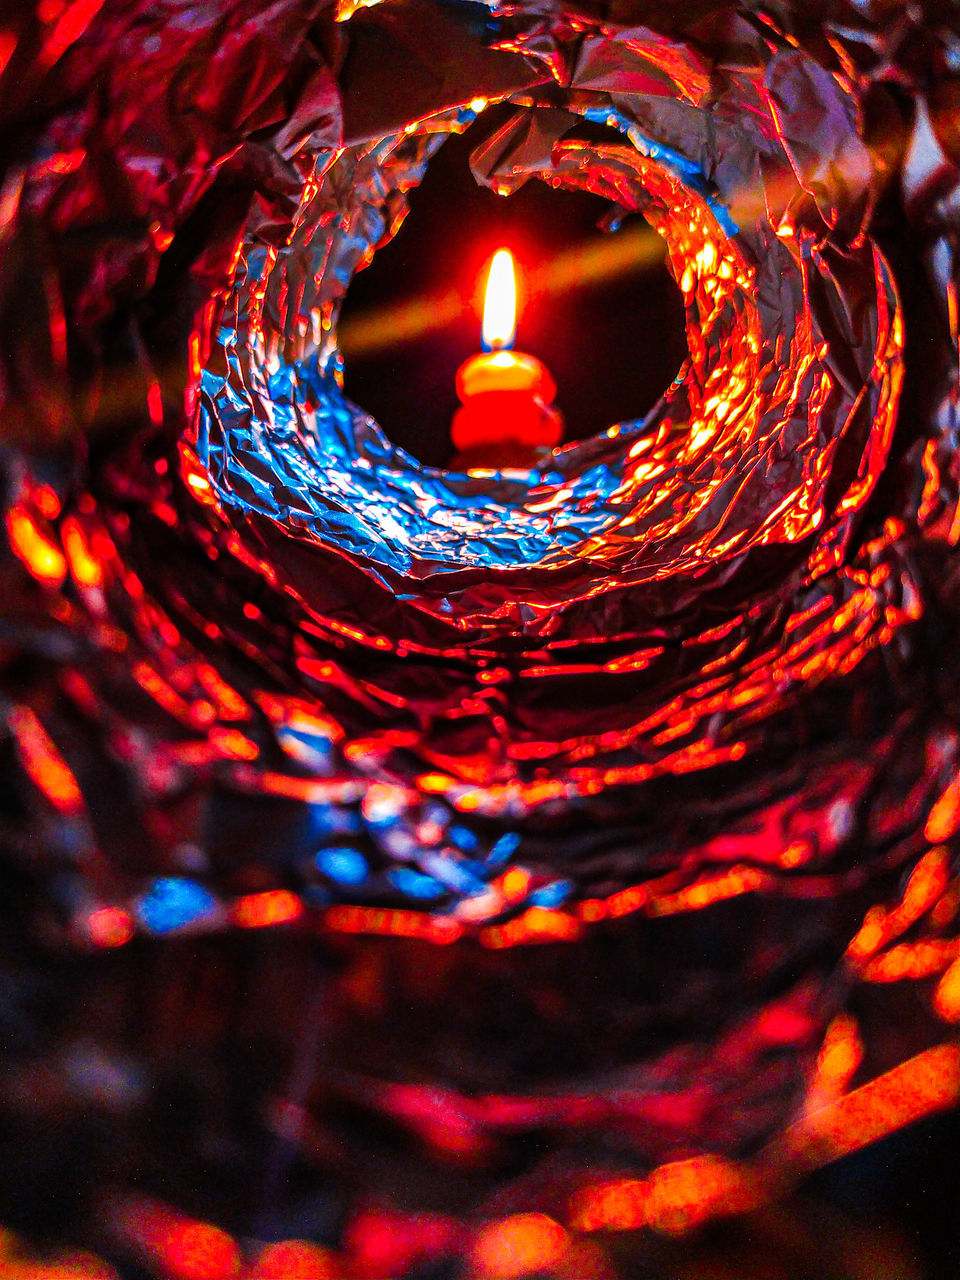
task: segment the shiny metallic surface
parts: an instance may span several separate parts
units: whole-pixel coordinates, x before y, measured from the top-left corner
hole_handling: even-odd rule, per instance
[[[42,4],[0,32],[8,155],[0,196],[0,391],[5,407],[4,705],[11,786],[3,845],[26,893],[18,924],[34,946],[122,963],[130,943],[156,955],[180,935],[209,942],[282,926],[296,949],[318,934],[353,967],[323,1006],[342,1052],[296,1100],[325,1134],[311,1156],[325,1175],[354,1161],[376,1194],[398,1157],[350,1135],[359,1110],[412,1134],[422,1159],[409,1204],[448,1202],[453,1217],[540,1208],[583,1228],[650,1225],[635,1192],[612,1200],[590,1190],[616,1175],[643,1178],[681,1156],[739,1161],[767,1151],[773,1190],[855,1143],[856,1119],[829,1142],[801,1128],[817,1108],[942,1049],[957,1013],[954,866],[960,821],[956,665],[958,502],[958,44],[955,7],[737,5],[562,4],[450,5],[443,19],[476,54],[459,102],[446,73],[425,113],[422,87],[370,73],[363,50],[387,46],[406,69],[438,38],[418,6],[331,7],[315,0],[197,6],[155,2]],[[686,306],[689,358],[649,415],[557,450],[528,470],[449,472],[421,466],[342,393],[337,315],[352,278],[401,225],[406,198],[445,137],[474,121],[486,91],[513,104],[513,116],[472,158],[477,179],[504,194],[537,180],[606,196],[614,216],[640,212],[663,238]],[[955,1097],[957,1062],[946,1055],[929,1090],[888,1129]],[[700,1217],[759,1198],[734,1179]],[[275,972],[250,999],[269,1008]],[[470,1011],[504,1007],[503,1025]],[[521,1147],[546,1133],[546,1156]]]

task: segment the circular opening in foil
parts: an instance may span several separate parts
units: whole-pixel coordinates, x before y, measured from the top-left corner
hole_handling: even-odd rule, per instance
[[[458,404],[453,383],[458,365],[479,347],[480,291],[489,257],[503,244],[512,250],[520,273],[521,313],[516,346],[540,357],[558,378],[557,404],[565,418],[567,442],[596,434],[612,423],[640,419],[664,392],[688,354],[683,301],[665,258],[665,245],[639,214],[625,217],[602,195],[532,180],[506,198],[480,184],[470,170],[470,156],[508,122],[516,108],[505,104],[485,110],[464,134],[450,136],[429,163],[422,183],[409,194],[410,212],[397,233],[352,280],[340,315],[339,334],[347,396],[372,414],[389,438],[428,466],[446,465],[450,456],[449,425]],[[577,133],[608,145],[623,141],[609,127],[584,123]]]
[[[720,247],[736,229],[695,163],[634,133],[627,120],[612,109],[577,103],[577,114],[554,108],[519,109],[513,124],[498,133],[485,179],[504,196],[532,177],[604,197],[626,214],[642,213],[665,238],[684,296],[690,357],[655,408],[644,419],[610,426],[595,442],[596,453],[565,449],[526,472],[490,473],[493,484],[422,471],[408,454],[391,446],[378,425],[341,395],[342,356],[336,344],[340,304],[353,275],[400,225],[403,194],[417,184],[444,134],[463,125],[449,116],[344,153],[305,200],[294,235],[283,254],[251,246],[236,289],[238,327],[220,331],[228,370],[244,346],[252,359],[248,380],[207,378],[198,443],[220,497],[230,505],[281,519],[294,535],[332,533],[342,549],[348,523],[353,546],[372,564],[418,577],[485,567],[558,566],[618,525],[633,488],[623,486],[623,462],[644,452],[650,513],[664,500],[664,475],[694,492],[666,560],[657,545],[661,535],[635,542],[654,573],[665,572],[678,552],[688,560],[702,553],[689,547],[684,527],[711,495],[695,477],[705,454],[722,444],[728,455],[738,452],[755,416],[749,402],[759,342],[752,269],[737,247],[725,254]],[[582,121],[604,128],[614,143],[583,139],[577,131]],[[530,118],[553,143],[528,147]],[[430,490],[431,519],[423,521],[417,488]],[[326,256],[312,282],[303,272],[319,251]],[[224,434],[224,448],[211,448],[210,423]],[[717,391],[732,382],[739,412]],[[312,333],[302,318],[309,308]]]

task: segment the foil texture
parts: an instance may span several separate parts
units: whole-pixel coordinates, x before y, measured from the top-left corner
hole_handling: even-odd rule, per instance
[[[457,1215],[537,1205],[558,1214],[599,1170],[651,1170],[683,1149],[741,1159],[809,1109],[830,1030],[855,1010],[869,1079],[941,1044],[956,1009],[955,894],[958,800],[956,651],[958,506],[958,43],[955,6],[699,4],[678,14],[652,3],[336,7],[299,0],[203,5],[50,3],[8,14],[0,37],[6,152],[0,203],[0,352],[7,546],[3,563],[6,790],[2,840],[17,905],[8,908],[41,973],[76,954],[79,974],[41,1020],[48,1054],[69,1041],[78,984],[116,983],[131,963],[156,967],[185,934],[212,965],[236,936],[255,951],[266,929],[299,957],[320,945],[340,958],[327,977],[323,1021],[335,1042],[296,1101],[329,1136],[314,1164],[388,1187],[398,1158],[359,1151],[347,1115],[364,1109],[412,1132],[429,1157],[405,1194],[412,1205],[445,1195]],[[639,212],[663,235],[687,311],[689,358],[651,414],[559,451],[533,469],[464,474],[421,467],[343,394],[336,322],[351,278],[394,233],[436,147],[472,122],[482,96],[511,101],[514,115],[472,158],[476,179],[505,194],[536,179],[605,195],[615,220]],[[15,1083],[41,1042],[29,1036],[6,1056],[6,1107],[22,1120]],[[192,1048],[219,1081],[223,1038],[198,1021]],[[270,1032],[284,1069],[301,1022],[290,1008]],[[146,1039],[135,1050],[148,1096],[167,1071]],[[272,960],[250,1001],[266,1017],[282,981]],[[126,1099],[130,1129],[148,1144],[142,1091]],[[530,1132],[550,1133],[547,1156],[514,1150]],[[523,1167],[503,1190],[504,1149]],[[451,1133],[471,1157],[450,1170]]]

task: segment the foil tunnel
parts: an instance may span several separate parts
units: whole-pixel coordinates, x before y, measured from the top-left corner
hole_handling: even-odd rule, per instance
[[[958,598],[958,305],[960,44],[956,5],[729,3],[553,3],[44,0],[0,20],[4,165],[0,198],[0,386],[4,493],[1,862],[4,880],[0,1011],[1,1219],[19,1233],[11,1267],[69,1256],[92,1275],[420,1274],[648,1275],[658,1240],[761,1207],[830,1162],[954,1105],[957,1096]],[[610,227],[639,214],[663,240],[685,310],[688,357],[653,409],[523,467],[464,471],[423,466],[345,395],[338,318],[352,279],[400,229],[411,192],[446,139],[471,127],[493,102],[502,122],[471,154],[476,182],[507,197],[529,182],[588,192],[608,202]],[[623,1232],[641,1260],[617,1258]]]

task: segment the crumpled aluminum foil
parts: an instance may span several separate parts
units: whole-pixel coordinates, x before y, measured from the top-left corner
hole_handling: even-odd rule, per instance
[[[691,1148],[738,1159],[809,1106],[829,1028],[856,1006],[872,1076],[942,1041],[954,948],[948,872],[957,837],[956,545],[960,535],[957,452],[958,43],[955,6],[700,4],[678,12],[654,3],[354,6],[292,0],[200,6],[154,2],[45,4],[12,16],[0,43],[8,150],[0,200],[0,364],[9,551],[4,561],[9,796],[3,842],[24,897],[15,925],[47,954],[73,949],[122,968],[134,947],[156,957],[179,938],[288,925],[293,948],[315,932],[379,979],[377,1001],[331,979],[330,1010],[344,1053],[300,1098],[359,1165],[341,1109],[363,1107],[415,1132],[440,1169],[452,1130],[474,1155],[458,1174],[457,1211],[497,1203],[502,1153],[527,1132],[552,1132],[550,1210],[601,1169],[650,1169]],[[472,158],[477,180],[505,193],[538,178],[607,196],[615,217],[640,211],[663,236],[687,307],[690,358],[650,415],[559,451],[531,470],[473,475],[422,468],[342,393],[336,321],[352,276],[400,226],[408,192],[448,133],[467,128],[480,98],[510,99],[514,115]],[[884,1045],[885,990],[914,977],[922,991],[891,1060]],[[527,1156],[506,1206],[543,1204],[541,1157]],[[471,1015],[516,991],[498,1028]],[[44,1022],[51,1044],[70,1034],[63,1010]],[[423,943],[456,944],[436,985],[437,952]],[[141,1073],[155,1083],[163,1071],[141,1045]],[[215,1061],[220,1041],[198,1034],[197,1052]],[[607,142],[589,141],[582,122],[607,126]]]

